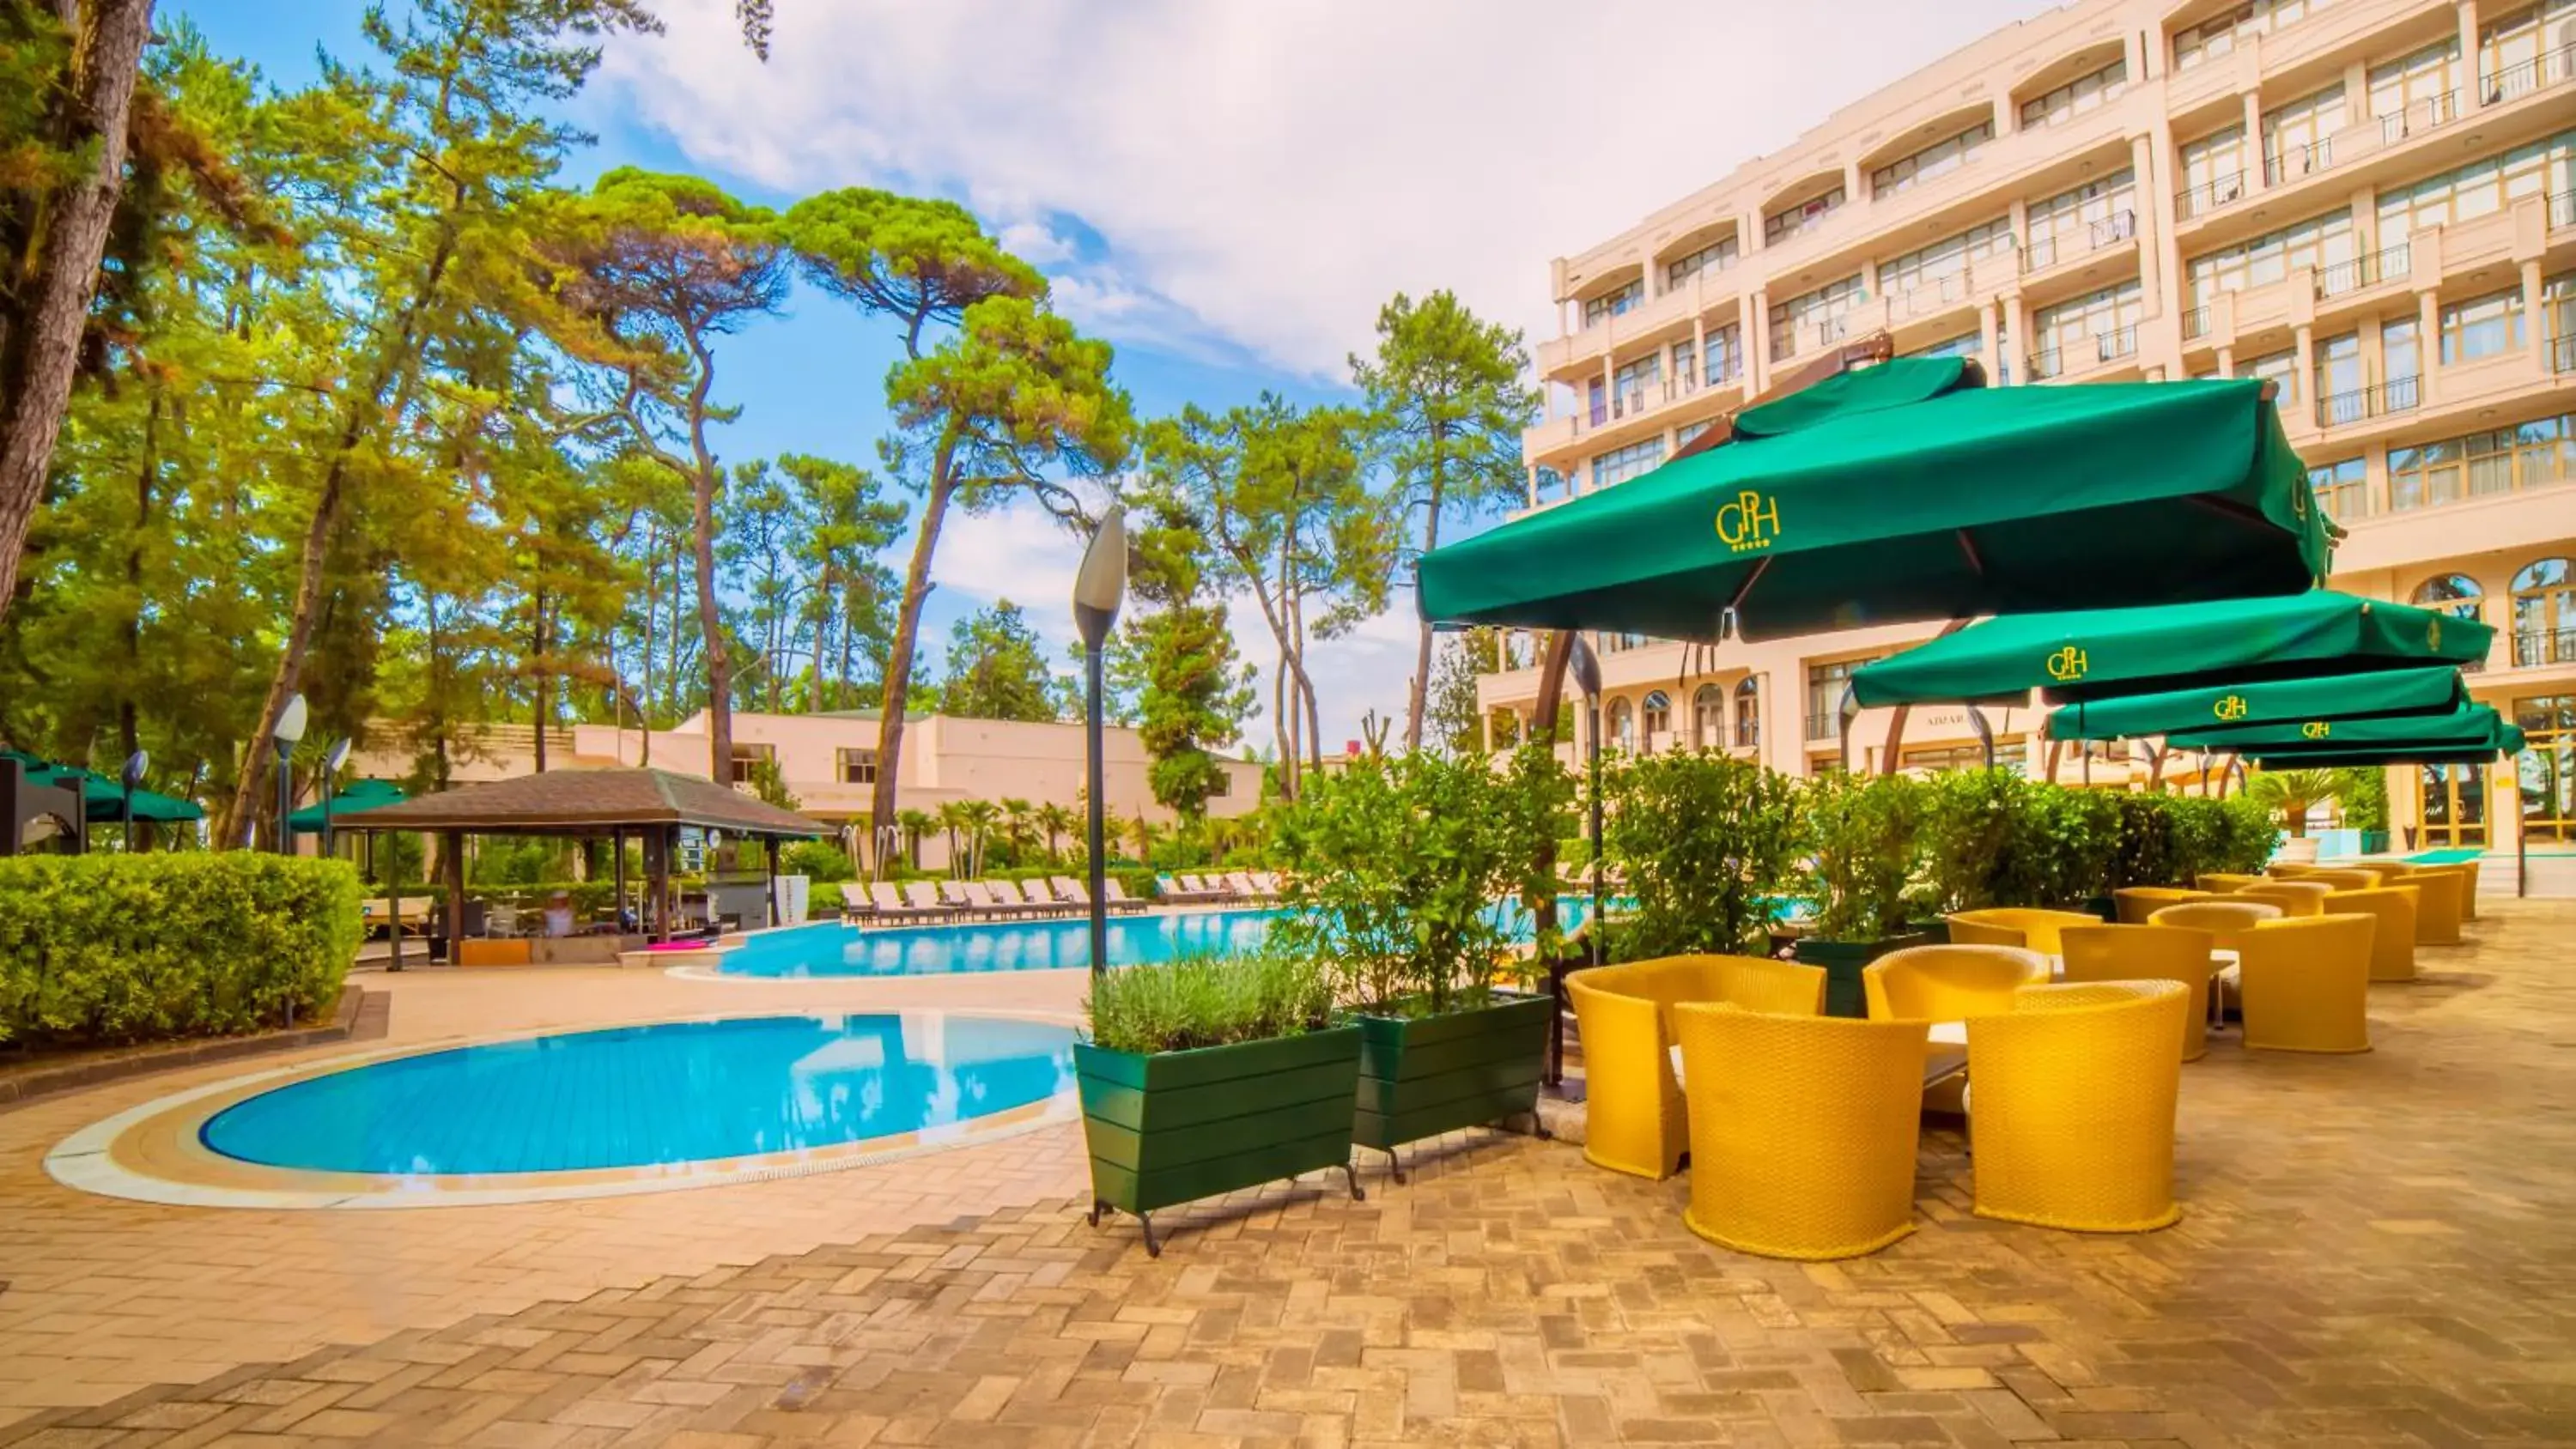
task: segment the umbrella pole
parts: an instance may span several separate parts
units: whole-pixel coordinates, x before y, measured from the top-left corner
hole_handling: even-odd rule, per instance
[[[403,971],[401,929],[399,917],[401,883],[390,870],[383,884],[386,896],[389,953],[388,972]],[[369,868],[372,873],[375,832],[368,832],[365,837]]]
[[[614,903],[612,913],[612,927],[621,938],[626,934],[627,878],[622,829],[613,829],[611,835],[614,887]]]

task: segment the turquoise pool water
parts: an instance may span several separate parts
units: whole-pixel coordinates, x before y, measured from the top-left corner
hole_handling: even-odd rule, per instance
[[[750,1018],[569,1033],[381,1061],[290,1084],[236,1104],[205,1122],[200,1140],[222,1156],[279,1167],[399,1175],[518,1173],[660,1166],[833,1146],[966,1121],[1072,1091],[1070,1027],[938,1013],[905,1014]]]
[[[758,977],[879,976],[1081,968],[1089,966],[1088,922],[1082,918],[1025,922],[1001,922],[864,930],[833,921],[759,934],[722,958],[722,974]],[[1112,965],[1156,964],[1191,955],[1241,950],[1257,946],[1283,910],[1267,909],[1200,912],[1155,912],[1110,918],[1108,952]],[[1514,939],[1527,940],[1533,927],[1527,912],[1513,902],[1497,908],[1497,919]],[[1589,901],[1568,896],[1559,900],[1560,921],[1569,932],[1584,920]]]

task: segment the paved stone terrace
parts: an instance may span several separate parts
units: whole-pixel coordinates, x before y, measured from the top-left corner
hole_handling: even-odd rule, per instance
[[[2185,1073],[2182,1224],[2152,1236],[2090,1237],[1984,1222],[1966,1214],[1969,1166],[1955,1132],[1927,1133],[1917,1234],[1872,1259],[1802,1267],[1717,1251],[1680,1227],[1685,1180],[1653,1185],[1589,1169],[1571,1147],[1475,1133],[1448,1140],[1405,1187],[1371,1174],[1365,1204],[1316,1178],[1175,1217],[1167,1255],[1148,1260],[1131,1225],[1087,1227],[1072,1131],[804,1181],[599,1203],[381,1214],[185,1212],[74,1198],[33,1167],[49,1132],[115,1109],[125,1088],[0,1117],[0,1403],[18,1406],[0,1444],[290,1443],[362,1438],[484,1445],[1111,1444],[2085,1443],[2374,1445],[2576,1443],[2576,905],[2499,903],[2459,951],[2427,951],[2425,982],[2373,989],[2375,1053],[2361,1058],[2247,1057],[2228,1037]],[[654,1012],[730,1009],[751,999],[562,976],[509,982],[515,1013],[599,1014],[602,990]],[[396,1037],[480,1028],[499,995],[488,978],[425,978],[398,988]],[[1079,992],[1074,979],[835,984],[846,993]]]

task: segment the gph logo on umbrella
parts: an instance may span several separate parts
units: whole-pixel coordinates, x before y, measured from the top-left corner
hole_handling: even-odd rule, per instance
[[[2302,726],[2302,737],[2312,740],[2328,739],[2331,733],[2331,724],[2327,721],[2318,720],[2308,722]]]
[[[2230,694],[2217,699],[2213,705],[2213,714],[2218,720],[2230,722],[2242,719],[2249,713],[2250,705],[2241,695]]]
[[[1752,489],[1739,493],[1737,500],[1721,507],[1715,517],[1715,533],[1735,552],[1752,551],[1768,547],[1780,530],[1777,502]]]
[[[2089,666],[2086,652],[2072,645],[2067,645],[2049,657],[2045,666],[2051,679],[2063,683],[2083,678]]]

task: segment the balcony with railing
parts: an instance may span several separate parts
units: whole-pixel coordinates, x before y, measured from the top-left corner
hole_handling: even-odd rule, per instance
[[[2576,334],[2554,338],[2550,345],[2551,368],[2553,375],[2564,376],[2576,372]]]
[[[2554,630],[2518,630],[2513,637],[2514,667],[2527,669],[2576,663],[2576,628],[2563,628]]]
[[[2176,194],[2177,220],[2187,220],[2201,216],[2242,199],[2246,193],[2246,176],[2237,170],[2180,191]]]
[[[2333,138],[2329,136],[2301,145],[2266,154],[2263,159],[2266,186],[2278,186],[2330,168],[2334,165]]]
[[[2212,308],[2206,304],[2185,309],[2180,316],[2181,334],[2185,340],[2201,338],[2209,333],[2212,323]]]
[[[2485,77],[2481,90],[2481,105],[2491,106],[2505,103],[2576,79],[2576,45],[2563,45],[2531,59],[2495,71]]]
[[[2134,323],[2097,332],[2086,338],[2069,339],[2064,345],[2031,353],[2025,359],[2031,382],[2050,380],[2114,363],[2136,355],[2138,348],[2138,329]]]
[[[1805,716],[1805,739],[1809,741],[1830,740],[1839,737],[1839,714],[1834,712],[1822,713],[1810,713]]]
[[[2553,193],[2548,198],[2548,227],[2553,230],[2576,226],[2576,190]]]
[[[2397,110],[2378,117],[2382,147],[2391,146],[2411,137],[2444,127],[2460,119],[2464,112],[2463,93],[2456,89],[2414,99]]]
[[[2124,208],[2092,223],[2080,230],[2070,229],[2063,232],[2033,233],[2021,250],[2021,272],[2026,275],[2086,256],[2133,239],[2136,234],[2134,209]]]
[[[2371,386],[2328,394],[2320,397],[2316,404],[2316,425],[2325,429],[2347,426],[2375,417],[2414,411],[2421,403],[2420,378],[2415,375],[2388,380]]]
[[[2407,278],[2411,272],[2412,251],[2410,244],[2401,242],[2373,253],[2318,268],[2314,275],[2313,297],[2321,300],[2364,289],[2386,281]]]

